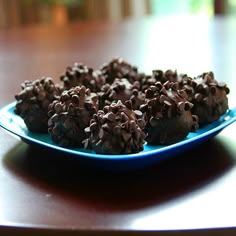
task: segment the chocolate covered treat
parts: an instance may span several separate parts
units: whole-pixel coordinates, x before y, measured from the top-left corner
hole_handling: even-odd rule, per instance
[[[105,63],[101,68],[101,70],[106,79],[106,83],[112,84],[116,78],[120,78],[118,79],[124,78],[128,79],[129,82],[132,83],[135,81],[139,80],[140,73],[139,75],[137,67],[133,66],[121,58],[113,58],[109,63]]]
[[[140,105],[144,103],[145,95],[140,90],[139,92],[140,86],[139,81],[135,81],[132,85],[127,79],[123,78],[121,79],[115,79],[113,83],[111,85],[109,84],[105,84],[102,88],[100,93],[98,93],[99,97],[99,109],[103,109],[105,105],[109,105],[113,102],[116,102],[120,100],[123,104],[124,103],[128,100],[132,100],[132,106],[135,110],[139,109]]]
[[[143,119],[141,119],[142,114],[140,111],[136,111],[132,110],[132,105],[130,101],[128,101],[124,104],[120,101],[114,102],[109,106],[105,106],[103,110],[99,110],[93,117],[90,122],[90,125],[85,130],[88,136],[88,138],[84,140],[85,148],[89,148],[94,149],[96,153],[105,154],[127,154],[136,153],[142,151],[144,142],[145,135],[142,130],[144,127],[145,123]]]
[[[48,113],[50,118],[48,122],[48,131],[51,136],[53,141],[59,145],[65,147],[82,147],[82,141],[86,138],[84,130],[89,124],[91,117],[96,113],[97,109],[97,96],[95,93],[91,93],[90,89],[86,89],[85,86],[77,86],[63,92],[59,99],[52,102],[49,106],[49,111]]]
[[[16,114],[22,117],[28,129],[33,132],[47,132],[48,124],[48,107],[50,103],[60,95],[60,91],[59,90],[50,77],[44,77],[40,79],[33,81],[25,81],[22,85],[22,89],[20,93],[14,96],[17,102],[14,110]]]
[[[220,116],[224,114],[228,109],[228,101],[227,94],[229,94],[229,89],[225,83],[220,83],[215,80],[213,72],[207,72],[209,73],[204,73],[191,81],[194,90],[194,94],[192,97],[192,102],[194,106],[191,112],[199,117],[199,125],[205,125],[210,123],[220,118]]]
[[[193,105],[185,99],[187,93],[183,90],[178,90],[178,84],[176,83],[167,81],[162,86],[161,82],[158,82],[153,86],[146,90],[146,103],[141,106],[141,111],[144,112],[146,122],[146,128],[147,136],[146,140],[149,144],[156,145],[162,145],[171,144],[179,141],[183,139],[187,136],[190,131],[195,131],[198,127],[198,117],[192,114],[190,110]]]
[[[153,145],[169,145],[183,140],[189,133],[197,130],[199,126],[207,125],[220,118],[228,109],[228,99],[229,89],[225,83],[218,82],[214,77],[213,72],[204,73],[194,79],[185,74],[178,74],[176,70],[169,70],[163,71],[155,68],[150,75],[139,72],[137,67],[130,64],[121,58],[114,58],[108,63],[103,65],[98,71],[81,63],[76,63],[72,66],[67,68],[64,74],[60,78],[62,83],[56,84],[48,76],[32,82],[28,80],[22,84],[22,91],[15,96],[16,100],[15,113],[22,117],[28,129],[33,132],[48,132],[54,142],[63,147],[84,147],[93,150],[97,153],[108,154],[128,154],[142,151],[144,142]]]
[[[82,64],[83,63],[73,63],[75,64],[71,67],[67,67],[65,74],[63,74],[60,78],[63,83],[64,90],[67,90],[73,87],[79,86],[83,85],[91,90],[91,92],[98,92],[104,84],[105,82],[105,78],[100,70],[93,70],[92,68]]]

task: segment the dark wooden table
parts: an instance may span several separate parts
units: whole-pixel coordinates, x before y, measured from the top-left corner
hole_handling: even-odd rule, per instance
[[[61,235],[78,234],[115,235],[124,234],[191,235],[236,235],[236,124],[232,124],[217,136],[194,149],[163,162],[144,169],[122,173],[113,173],[83,165],[72,156],[66,156],[61,153],[32,146],[25,143],[1,129],[0,134],[0,234],[25,235]],[[214,71],[217,80],[224,80],[232,90],[229,96],[230,108],[235,106],[236,89],[234,85],[236,54],[236,19],[227,18],[178,18],[171,17],[158,19],[149,18],[110,23],[104,22],[77,23],[60,29],[46,26],[4,30],[0,32],[0,106],[2,107],[14,100],[14,95],[20,91],[20,84],[25,80],[34,80],[44,76],[51,76],[57,82],[67,66],[80,61],[95,68],[117,56],[122,57],[130,63],[139,67],[140,71],[151,73],[151,69],[176,69],[194,76],[206,71]]]

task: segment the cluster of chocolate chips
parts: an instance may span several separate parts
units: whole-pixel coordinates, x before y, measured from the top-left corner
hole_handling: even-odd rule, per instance
[[[143,75],[138,72],[138,68],[135,66],[133,66],[121,58],[113,58],[109,63],[105,63],[101,68],[102,73],[105,77],[106,83],[110,83],[109,84],[113,83],[114,80],[118,78],[119,79],[125,78],[131,83],[135,82],[135,81],[139,80],[139,77]]]
[[[93,70],[93,68],[87,66],[81,63],[74,63],[73,67],[68,66],[65,73],[61,75],[60,79],[63,83],[63,89],[69,89],[76,86],[80,86],[83,85],[90,89],[93,92],[97,92],[101,90],[101,88],[105,82],[105,78],[100,70]]]
[[[105,106],[103,110],[99,110],[93,117],[90,121],[90,125],[85,130],[89,138],[84,141],[86,147],[92,148],[96,153],[109,154],[125,154],[136,153],[142,151],[145,137],[145,133],[142,131],[145,125],[144,119],[141,119],[142,115],[141,111],[136,111],[132,110],[132,106],[131,102],[127,100],[125,105],[120,101],[114,102],[109,106]]]
[[[186,98],[185,90],[178,90],[178,83],[174,82],[166,81],[164,84],[157,82],[148,89],[146,91],[146,103],[140,107],[141,111],[145,114],[146,127],[145,127],[147,135],[146,141],[151,144],[169,144],[174,143],[186,137],[190,131],[196,131],[198,127],[198,118],[196,115],[192,115],[191,111],[190,111],[193,106]]]
[[[149,87],[153,85],[157,82],[161,82],[162,84],[168,81],[171,82],[176,82],[179,90],[185,90],[186,95],[185,98],[194,105],[191,109],[192,114],[197,115],[199,119],[198,123],[201,126],[206,125],[216,120],[228,110],[228,100],[227,96],[229,93],[229,89],[224,82],[218,82],[214,77],[213,72],[208,72],[204,73],[199,76],[195,77],[190,77],[186,74],[178,74],[177,71],[168,70],[164,72],[161,70],[153,70],[152,76],[149,77],[146,83],[149,82]],[[147,89],[145,85],[145,90]]]
[[[17,102],[15,108],[15,113],[22,117],[28,129],[33,132],[47,132],[48,126],[48,107],[50,103],[54,100],[60,95],[60,91],[53,81],[51,77],[44,77],[40,79],[32,82],[30,81],[26,81],[21,85],[22,89],[20,93],[15,96]]]
[[[112,102],[121,100],[123,103],[128,100],[131,100],[133,108],[134,109],[139,109],[139,106],[143,103],[145,98],[144,94],[140,90],[139,92],[140,86],[140,85],[138,81],[137,81],[132,84],[126,79],[124,78],[118,79],[117,77],[111,85],[107,83],[101,88],[101,92],[99,94],[100,103],[99,103],[101,110],[104,106],[112,104]]]
[[[229,89],[224,82],[220,83],[214,79],[214,74],[211,72],[207,73],[204,73],[191,81],[194,92],[190,98],[194,106],[192,112],[199,117],[199,125],[203,125],[208,124],[216,120],[228,110],[228,101],[227,94],[229,94]]]
[[[55,100],[49,105],[48,110],[49,119],[48,122],[48,131],[51,136],[53,141],[61,146],[68,147],[82,147],[82,141],[86,138],[84,129],[88,126],[91,118],[97,111],[97,106],[96,104],[97,100],[97,96],[95,93],[91,93],[90,89],[86,89],[85,86],[77,86],[65,91],[63,91],[59,99]]]
[[[120,58],[115,58],[96,70],[81,63],[76,63],[72,66],[67,68],[65,72],[60,78],[60,84],[55,84],[50,77],[31,82],[27,81],[23,83],[21,92],[15,96],[17,101],[15,112],[23,118],[28,129],[33,132],[48,132],[54,142],[61,146],[70,147],[81,147],[90,148],[99,153],[115,154],[134,153],[143,150],[144,142],[156,145],[164,145],[177,142],[185,138],[191,132],[195,131],[199,127],[210,123],[216,120],[228,110],[228,96],[229,90],[225,83],[220,83],[216,81],[212,72],[204,73],[199,76],[192,78],[185,74],[179,74],[175,71],[170,70],[164,71],[157,69],[152,71],[151,75],[140,73],[137,68]]]
[[[164,72],[161,70],[156,69],[158,70],[153,70],[153,78],[155,78],[157,82],[158,81],[162,83],[164,83],[168,81],[173,82],[178,82],[178,76],[177,71],[168,70]]]

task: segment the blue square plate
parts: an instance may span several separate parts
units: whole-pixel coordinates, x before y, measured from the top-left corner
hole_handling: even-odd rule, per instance
[[[59,151],[66,154],[70,154],[78,158],[91,161],[90,162],[98,163],[104,167],[110,169],[128,170],[143,167],[167,158],[172,157],[195,146],[200,144],[216,135],[226,127],[231,124],[236,120],[236,108],[231,109],[216,121],[199,129],[195,132],[191,132],[185,139],[172,145],[160,146],[156,146],[144,144],[144,150],[138,153],[133,154],[113,155],[109,155],[97,154],[90,150],[74,148],[64,148],[59,146],[53,142],[48,134],[38,134],[28,131],[22,118],[14,113],[15,101],[4,107],[0,111],[0,126],[6,130],[19,137],[24,141],[28,143],[35,144]]]

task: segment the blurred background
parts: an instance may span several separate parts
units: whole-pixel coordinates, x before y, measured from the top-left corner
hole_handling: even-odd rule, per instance
[[[236,14],[236,0],[158,0],[0,0],[0,29],[15,27],[18,27],[35,24],[45,24],[64,25],[70,22],[92,20],[105,20],[118,21],[125,18],[132,17],[140,17],[144,15],[177,15],[200,14],[208,17],[212,17],[217,14],[224,14],[231,15]]]

